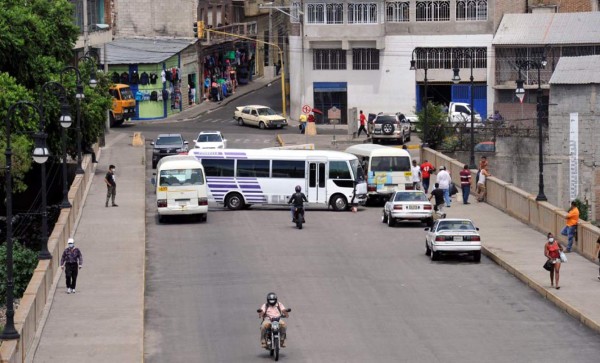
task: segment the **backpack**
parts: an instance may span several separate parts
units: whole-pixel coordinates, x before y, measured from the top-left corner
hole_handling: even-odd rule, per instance
[[[157,91],[152,91],[150,95],[150,100],[153,101],[157,101],[158,96]]]

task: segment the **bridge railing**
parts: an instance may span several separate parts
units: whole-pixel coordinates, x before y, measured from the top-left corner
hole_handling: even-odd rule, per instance
[[[559,234],[565,224],[567,212],[566,211],[547,202],[539,202],[535,200],[536,195],[527,192],[509,183],[494,177],[490,177],[486,179],[487,195],[486,202],[495,207],[545,234],[551,231],[562,244],[567,244],[567,238]],[[600,235],[600,229],[588,222],[580,220],[577,231],[578,237],[573,249],[587,258],[593,260],[598,257],[594,255],[597,240]],[[451,174],[452,179],[456,185],[460,185],[459,171],[465,167],[463,163],[434,150],[427,148],[421,148],[421,161],[426,159],[437,168],[444,165]],[[472,171],[472,177],[475,181],[476,172]]]

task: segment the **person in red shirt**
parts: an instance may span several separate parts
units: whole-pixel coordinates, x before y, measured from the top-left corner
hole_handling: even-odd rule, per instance
[[[560,256],[560,252],[564,249],[556,241],[552,233],[548,233],[547,238],[547,242],[545,245],[544,254],[553,264],[553,268],[550,272],[551,287],[556,286],[556,289],[560,289],[559,282],[561,261]],[[556,282],[556,285],[553,283]]]
[[[467,164],[465,164],[463,170],[460,171],[459,176],[460,174],[461,186],[463,200],[463,204],[471,204],[468,202],[468,198],[470,194],[471,184],[471,177],[472,179],[471,173]]]
[[[424,160],[424,163],[420,166],[421,170],[421,181],[423,188],[424,191],[427,195],[430,182],[430,174],[434,172],[435,168],[432,164],[427,161],[429,160]]]
[[[360,137],[362,131],[364,131],[368,138],[369,136],[369,134],[367,129],[365,128],[366,124],[366,117],[363,112],[364,111],[360,110],[359,115],[360,128],[359,126],[357,137]]]

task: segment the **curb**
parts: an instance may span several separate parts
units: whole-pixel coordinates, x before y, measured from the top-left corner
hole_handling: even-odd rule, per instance
[[[519,271],[500,257],[483,246],[481,252],[501,267],[516,277],[555,305],[560,309],[564,311],[576,319],[589,328],[600,334],[600,324],[597,322],[585,316],[585,314],[539,284],[525,274]]]

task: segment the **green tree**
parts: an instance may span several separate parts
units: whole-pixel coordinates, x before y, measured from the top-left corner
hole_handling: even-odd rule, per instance
[[[13,266],[14,296],[17,298],[21,298],[28,284],[39,261],[38,260],[37,252],[28,249],[14,239],[13,244]],[[6,305],[6,244],[0,245],[0,305]]]
[[[417,130],[420,130],[418,134],[421,140],[426,140],[430,148],[437,149],[442,144],[446,136],[447,116],[439,106],[431,102],[428,102],[426,108],[425,107],[416,113],[418,117]],[[426,130],[427,134],[424,138],[424,130]],[[425,113],[427,116],[427,120],[425,120]],[[426,127],[424,126],[426,121]]]

